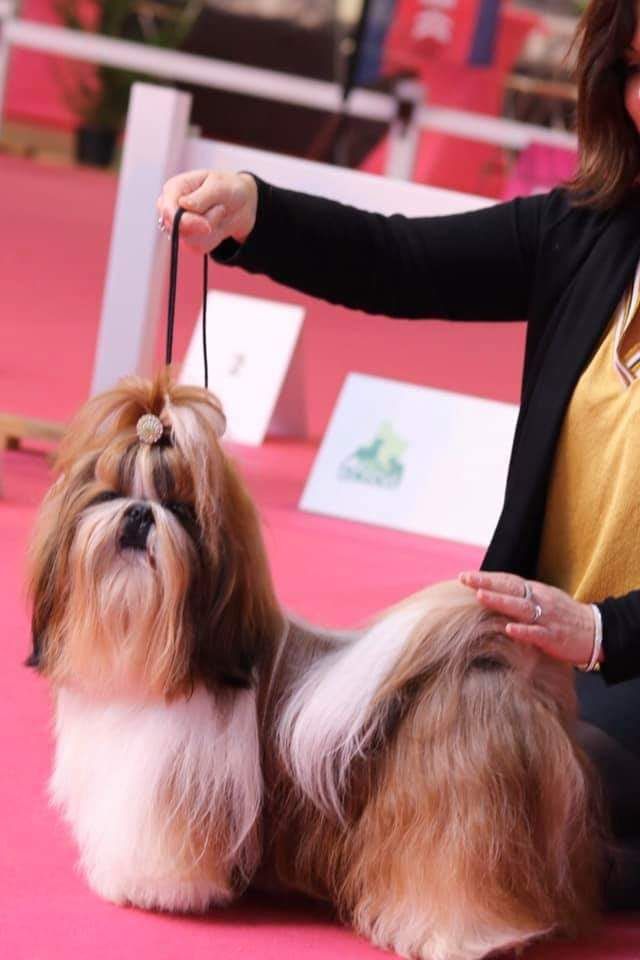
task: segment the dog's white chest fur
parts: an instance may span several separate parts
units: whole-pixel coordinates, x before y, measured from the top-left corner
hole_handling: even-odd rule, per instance
[[[232,895],[232,874],[250,874],[259,855],[255,827],[260,811],[262,792],[254,691],[238,691],[225,711],[204,688],[197,688],[191,697],[170,703],[125,701],[107,702],[92,700],[81,693],[65,688],[58,690],[56,705],[56,754],[50,794],[71,825],[80,848],[83,867],[94,890],[113,901],[172,910],[203,909],[212,902],[223,902]]]

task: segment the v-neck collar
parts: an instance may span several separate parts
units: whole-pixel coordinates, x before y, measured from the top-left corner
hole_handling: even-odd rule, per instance
[[[623,358],[621,351],[621,346],[626,332],[640,305],[639,299],[640,295],[640,262],[636,268],[633,284],[623,297],[618,310],[615,327],[612,358],[613,367],[625,388],[635,382],[636,378]]]

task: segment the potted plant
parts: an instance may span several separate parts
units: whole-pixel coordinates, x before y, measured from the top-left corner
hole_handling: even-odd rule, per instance
[[[131,85],[138,80],[150,80],[157,83],[157,79],[138,72],[99,65],[72,63],[58,68],[57,73],[65,102],[78,120],[76,131],[76,160],[107,167],[112,161],[117,140],[125,121]],[[54,7],[62,25],[71,29],[99,34],[162,48],[179,49],[201,11],[204,0],[96,0],[54,0]]]

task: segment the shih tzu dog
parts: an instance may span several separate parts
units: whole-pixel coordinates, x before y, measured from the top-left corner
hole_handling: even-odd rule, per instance
[[[33,651],[29,660],[51,683],[55,704],[56,753],[50,793],[72,828],[89,885],[114,902],[170,911],[201,911],[237,897],[247,886],[299,891],[330,900],[343,920],[381,947],[424,960],[470,960],[541,937],[581,932],[596,910],[600,864],[594,789],[588,765],[573,738],[575,707],[571,670],[503,636],[504,620],[479,607],[472,591],[456,583],[436,584],[386,611],[361,633],[335,635],[286,616],[274,595],[256,510],[221,443],[225,422],[218,400],[204,389],[176,385],[166,369],[153,382],[133,377],[85,404],[59,447],[56,480],[41,509],[32,545]]]

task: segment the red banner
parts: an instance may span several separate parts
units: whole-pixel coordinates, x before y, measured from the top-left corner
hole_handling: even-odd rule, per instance
[[[478,23],[484,0],[399,0],[394,18],[386,42],[385,59],[397,63],[402,60],[408,67],[428,60],[443,60],[455,63],[468,63],[471,57]]]

